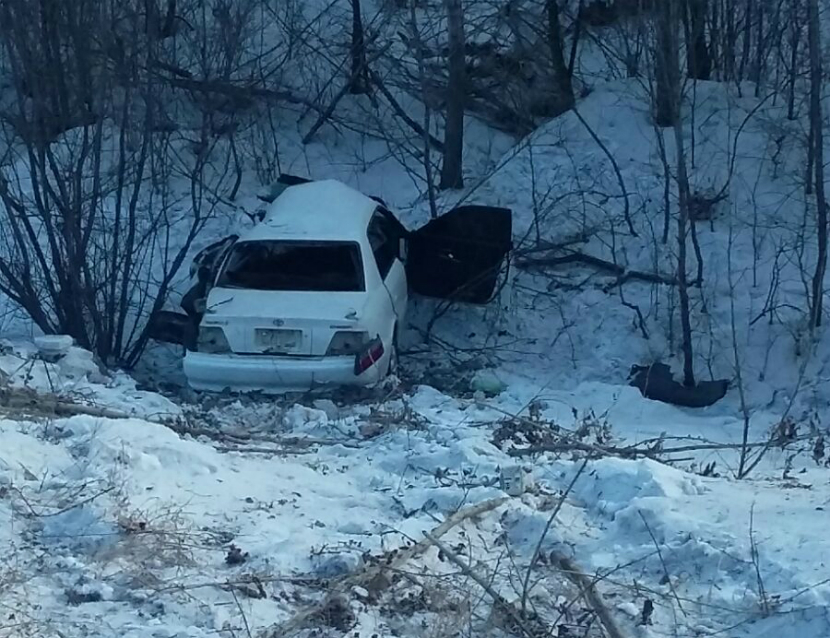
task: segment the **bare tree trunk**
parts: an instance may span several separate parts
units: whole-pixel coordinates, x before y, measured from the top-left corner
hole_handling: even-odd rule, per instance
[[[550,59],[555,82],[556,104],[554,109],[557,114],[564,112],[573,107],[575,102],[572,85],[571,68],[566,64],[563,50],[564,46],[561,29],[559,0],[546,0],[547,25],[548,29],[548,43],[550,50]]]
[[[684,15],[684,23],[686,27],[687,45],[687,70],[690,78],[700,80],[709,80],[711,76],[712,63],[705,32],[705,22],[708,9],[706,0],[687,0]]]
[[[431,151],[431,136],[430,132],[432,120],[432,113],[428,95],[426,71],[424,59],[424,51],[417,18],[416,6],[413,2],[410,6],[410,21],[411,35],[414,46],[422,102],[424,106],[423,121],[421,126],[423,145],[422,157],[427,194],[430,210],[430,215],[433,220],[438,217],[438,210],[436,198]]]
[[[790,53],[790,62],[788,90],[788,99],[787,116],[789,120],[795,120],[795,89],[797,81],[798,71],[798,60],[799,46],[801,39],[801,28],[799,6],[799,0],[793,0],[793,3],[790,15],[791,30]]]
[[[757,7],[757,22],[755,58],[753,72],[753,80],[755,84],[755,97],[760,97],[760,89],[762,81],[765,57],[766,41],[764,34],[765,22],[764,18],[766,9],[763,0],[759,0]]]
[[[710,57],[715,71],[722,71],[723,66],[721,40],[721,24],[719,8],[719,4],[720,0],[712,0],[711,5],[712,7],[710,19]]]
[[[571,85],[575,67],[578,47],[582,33],[582,21],[577,19],[574,29],[570,53],[567,69],[569,80],[571,80]],[[579,2],[576,14],[578,16],[582,10],[584,0],[579,0]]]
[[[349,92],[353,94],[364,94],[369,93],[370,89],[369,75],[366,57],[366,51],[363,26],[362,21],[360,0],[351,0],[352,8],[351,70],[350,83]]]
[[[823,299],[823,286],[827,266],[828,222],[828,206],[825,199],[823,145],[822,83],[821,36],[819,17],[818,0],[808,0],[808,36],[810,55],[811,92],[810,99],[810,128],[812,132],[813,163],[815,174],[815,190],[817,214],[817,231],[818,251],[816,267],[812,281],[812,298],[810,324],[812,329],[819,327],[822,321]]]
[[[689,197],[690,191],[681,116],[681,92],[679,46],[677,33],[679,0],[663,0],[658,8],[656,67],[657,78],[655,123],[659,126],[673,127],[675,138],[679,203],[677,226],[678,255],[677,260],[677,284],[679,298],[684,366],[684,384],[690,387],[695,385],[693,345],[692,341],[691,316],[687,270],[687,241],[689,230]]]
[[[688,291],[687,262],[687,239],[689,220],[689,186],[682,129],[682,123],[678,120],[674,127],[676,144],[677,160],[677,174],[679,201],[678,222],[677,227],[678,253],[677,276],[682,338],[682,347],[684,362],[684,385],[691,387],[695,385],[693,345],[692,341],[690,300]]]
[[[656,87],[654,93],[654,117],[656,125],[660,127],[674,127],[679,119],[679,109],[680,105],[679,94],[680,89],[678,36],[676,29],[677,23],[676,0],[663,0],[657,9],[656,22],[655,63]]]
[[[445,138],[440,184],[439,189],[454,189],[463,187],[463,140],[464,114],[467,92],[466,63],[463,8],[460,0],[445,0],[448,20],[448,35],[449,45],[448,62],[449,68]]]
[[[724,36],[724,80],[730,81],[735,79],[735,45],[737,34],[737,30],[735,18],[735,0],[726,0],[725,6],[722,15],[725,23]]]
[[[753,18],[755,11],[755,0],[746,0],[743,29],[742,42],[742,51],[738,74],[738,79],[742,82],[745,78],[745,72],[749,59],[752,41],[752,30]]]

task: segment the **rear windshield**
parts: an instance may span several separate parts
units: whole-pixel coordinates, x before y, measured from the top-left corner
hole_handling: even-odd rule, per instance
[[[353,242],[271,241],[252,241],[237,244],[232,250],[217,283],[219,287],[274,291],[309,291],[332,292],[352,291],[360,292],[365,290],[359,245]]]

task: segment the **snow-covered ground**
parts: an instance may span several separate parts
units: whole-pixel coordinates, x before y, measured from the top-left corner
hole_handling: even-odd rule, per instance
[[[595,620],[548,554],[565,555],[592,578],[625,635],[820,638],[830,633],[828,564],[830,541],[824,531],[830,501],[827,470],[813,463],[809,448],[772,449],[748,480],[733,480],[736,449],[689,451],[672,467],[652,459],[597,455],[581,469],[586,453],[561,451],[518,456],[510,451],[556,441],[556,432],[585,445],[616,449],[659,434],[694,435],[728,442],[729,420],[694,415],[640,398],[634,389],[600,384],[530,396],[524,384],[510,385],[496,397],[455,398],[423,385],[379,401],[337,404],[329,399],[261,403],[247,398],[225,398],[163,410],[166,400],[97,374],[78,350],[62,368],[26,359],[26,353],[6,353],[0,367],[31,370],[10,385],[54,392],[77,402],[122,413],[124,419],[82,415],[65,418],[32,410],[29,417],[0,412],[0,533],[5,550],[0,560],[1,636],[151,636],[274,635],[314,628],[326,635],[419,635],[426,628],[452,636],[464,625],[480,635],[498,631],[491,600],[435,547],[428,547],[391,572],[391,584],[345,588],[335,614],[319,602],[349,578],[395,556],[392,551],[420,541],[455,512],[494,499],[505,499],[494,509],[452,528],[441,542],[509,602],[519,606],[527,579],[529,608],[550,635],[599,635]],[[526,492],[508,498],[499,479],[516,467],[526,473]],[[647,599],[654,607],[647,625],[640,624]],[[543,555],[525,578],[538,545]],[[296,620],[309,609],[317,611],[304,625]],[[701,472],[713,460],[715,472]]]

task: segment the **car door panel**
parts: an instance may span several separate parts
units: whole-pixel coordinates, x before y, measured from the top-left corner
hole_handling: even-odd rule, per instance
[[[195,339],[196,327],[192,318],[185,314],[171,311],[158,311],[149,318],[147,329],[147,337],[156,341],[191,347]]]
[[[494,295],[503,262],[512,248],[512,213],[511,209],[474,205],[467,205],[458,207],[409,234],[406,271],[410,287],[416,293],[427,296],[481,304],[487,303]]]

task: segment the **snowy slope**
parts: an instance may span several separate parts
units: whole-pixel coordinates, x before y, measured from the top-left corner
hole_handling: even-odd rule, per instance
[[[541,432],[555,422],[567,428],[578,427],[552,401],[528,413],[527,404],[510,390],[492,399],[456,399],[424,386],[389,402],[337,406],[218,401],[206,413],[194,405],[169,426],[133,418],[112,420],[85,416],[41,421],[0,419],[0,533],[7,549],[0,561],[0,600],[18,622],[0,628],[0,635],[137,636],[206,636],[224,632],[257,635],[310,607],[341,575],[359,573],[373,557],[420,539],[454,511],[504,494],[499,487],[500,469],[517,464],[505,442],[495,445],[494,432],[522,423],[504,415],[536,420]],[[628,635],[822,638],[829,630],[828,538],[823,532],[830,495],[826,472],[798,457],[791,478],[782,479],[773,453],[749,481],[699,476],[646,459],[596,458],[578,475],[582,462],[565,453],[523,459],[531,472],[530,491],[451,531],[446,540],[509,601],[519,601],[524,573],[537,545],[571,557],[586,572],[600,577],[598,588]],[[448,614],[433,602],[409,610],[400,599],[397,612],[358,588],[349,595],[351,632],[361,636],[418,635],[417,622],[434,623]],[[481,635],[494,631],[485,595],[447,567],[433,547],[406,566],[415,575],[403,585],[433,599],[441,593],[429,575],[443,573],[453,601],[464,591]],[[580,627],[583,603],[561,613],[576,594],[546,560],[536,564],[528,603],[550,627]],[[639,411],[640,427],[657,429],[668,415],[658,404]],[[545,539],[541,536],[557,499],[578,476]],[[622,444],[641,433],[632,422],[630,431],[615,426],[607,436]],[[656,606],[649,626],[636,626],[646,598]],[[719,419],[697,418],[702,432],[720,427]],[[717,452],[727,467],[734,462],[733,450]],[[596,388],[592,404],[602,400]]]

